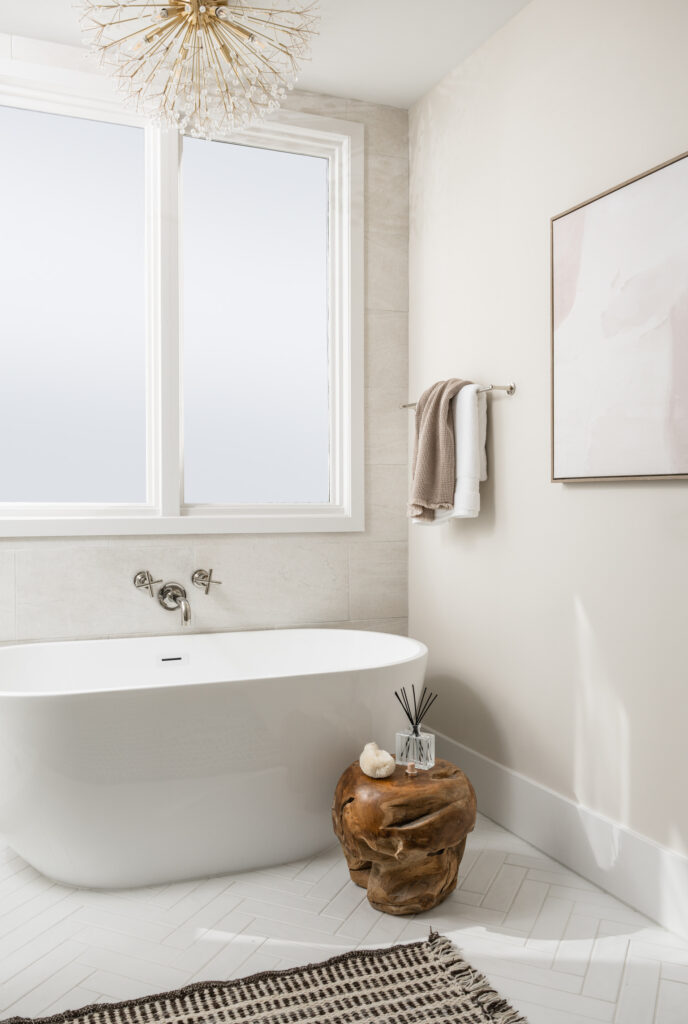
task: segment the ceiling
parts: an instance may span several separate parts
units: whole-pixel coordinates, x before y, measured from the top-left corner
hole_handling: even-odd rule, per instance
[[[322,17],[321,33],[314,45],[312,61],[305,66],[298,83],[299,88],[407,108],[521,9],[529,0],[421,0],[328,0],[319,0]],[[78,16],[72,5],[74,0],[0,0],[0,33],[16,34],[79,46]]]

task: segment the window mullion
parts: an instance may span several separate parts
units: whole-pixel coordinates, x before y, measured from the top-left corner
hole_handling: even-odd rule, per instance
[[[180,289],[179,220],[181,138],[177,132],[152,129],[153,170],[154,243],[152,247],[153,287],[151,294],[157,338],[157,357],[158,488],[160,512],[164,516],[180,515],[182,468],[181,452],[180,321],[179,298]]]

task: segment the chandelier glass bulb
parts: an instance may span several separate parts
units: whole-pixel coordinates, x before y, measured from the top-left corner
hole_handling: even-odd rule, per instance
[[[263,7],[244,0],[158,0],[78,0],[83,35],[102,65],[110,71],[129,103],[156,123],[175,127],[193,136],[209,138],[253,125],[277,108],[288,90],[293,87],[302,61],[309,57],[312,38],[316,35],[318,20],[315,2],[298,5],[298,0],[263,0]]]

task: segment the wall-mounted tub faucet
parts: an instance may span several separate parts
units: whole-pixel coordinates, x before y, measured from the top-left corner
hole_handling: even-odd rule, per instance
[[[163,607],[168,610],[180,609],[182,617],[182,626],[186,626],[190,624],[191,620],[191,610],[190,605],[186,597],[186,591],[180,584],[173,582],[168,582],[163,585],[160,590],[158,596],[158,600]]]

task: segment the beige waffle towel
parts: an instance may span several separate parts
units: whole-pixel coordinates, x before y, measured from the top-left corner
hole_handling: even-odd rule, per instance
[[[453,509],[456,480],[456,467],[454,421],[451,405],[452,398],[469,382],[454,378],[433,385],[422,394],[416,406],[415,427],[415,443],[412,472],[413,476],[408,514],[410,518],[425,521],[433,521],[436,509]]]

